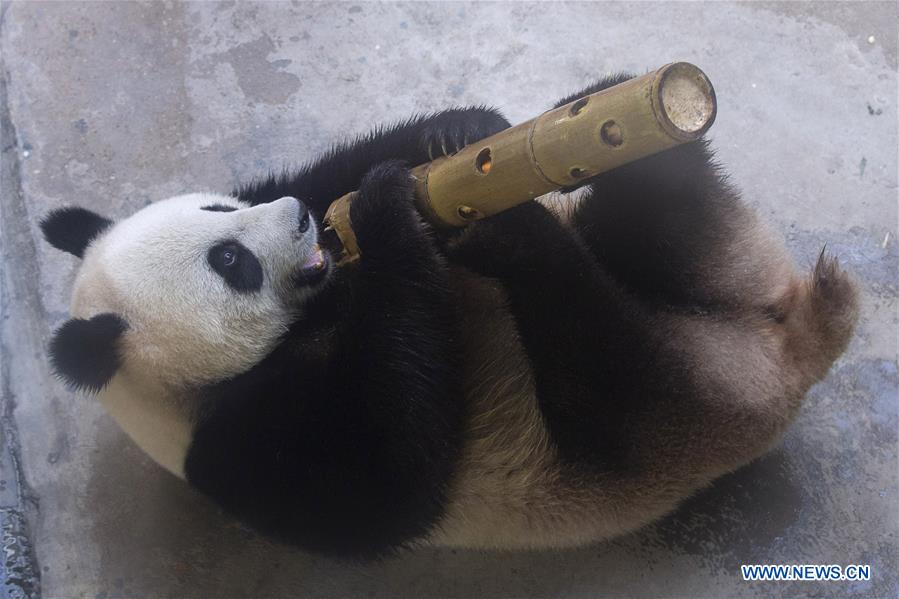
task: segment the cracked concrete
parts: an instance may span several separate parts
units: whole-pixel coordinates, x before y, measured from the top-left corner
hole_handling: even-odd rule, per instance
[[[416,596],[468,597],[719,596],[897,596],[899,573],[897,306],[897,7],[895,3],[509,3],[311,4],[41,3],[4,3],[0,23],[4,96],[2,193],[0,199],[2,394],[0,501],[6,595],[59,597]],[[75,202],[116,218],[167,195],[201,189],[228,191],[236,181],[310,159],[334,141],[363,132],[375,124],[454,104],[495,104],[515,123],[527,119],[597,75],[616,70],[644,71],[675,59],[693,61],[707,71],[719,92],[719,116],[711,135],[720,157],[749,201],[783,233],[801,265],[809,264],[825,242],[858,277],[865,297],[858,335],[826,380],[813,389],[795,426],[770,455],[719,481],[658,524],[617,541],[574,551],[497,554],[442,550],[422,551],[371,565],[346,565],[277,546],[234,523],[140,453],[91,399],[70,394],[51,376],[44,355],[49,332],[65,320],[75,261],[42,243],[35,224],[48,209]],[[873,580],[855,583],[743,583],[738,572],[742,563],[870,563]]]
[[[17,397],[11,382],[14,372],[11,360],[6,357],[19,350],[15,337],[21,333],[14,303],[19,298],[15,294],[18,281],[12,281],[16,276],[15,270],[7,267],[7,240],[14,239],[15,233],[8,225],[25,216],[14,207],[23,205],[15,132],[9,116],[5,71],[0,70],[3,76],[0,80],[0,135],[2,149],[0,167],[0,229],[3,233],[0,243],[0,348],[0,546],[3,550],[0,565],[0,583],[4,596],[13,599],[22,599],[39,594],[40,586],[36,560],[31,544],[25,510],[34,507],[34,497],[29,491],[21,466],[20,447],[14,415]],[[29,319],[31,323],[40,326],[40,319]],[[13,210],[6,210],[7,205],[13,206]]]

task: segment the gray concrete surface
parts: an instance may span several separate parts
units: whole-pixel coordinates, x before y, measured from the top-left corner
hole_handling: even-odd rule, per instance
[[[897,484],[897,289],[897,7],[891,3],[369,4],[2,3],[2,56],[2,329],[2,451],[0,493],[5,590],[7,596],[120,597],[359,596],[378,597],[596,597],[897,596],[899,491]],[[49,332],[64,320],[75,261],[42,243],[35,224],[47,209],[75,202],[121,217],[155,199],[201,188],[226,191],[238,180],[313,157],[331,142],[417,111],[470,103],[496,104],[515,122],[528,118],[598,74],[621,69],[644,71],[674,59],[692,60],[706,70],[716,85],[721,108],[712,135],[723,162],[750,201],[784,233],[799,262],[806,266],[825,243],[857,274],[864,291],[864,310],[856,339],[827,379],[813,389],[796,425],[771,455],[720,481],[656,525],[624,539],[575,551],[498,554],[441,550],[422,551],[371,565],[346,565],[274,545],[231,521],[140,453],[89,398],[72,395],[51,378],[44,355]],[[740,563],[870,563],[874,579],[863,583],[745,583],[739,576]]]

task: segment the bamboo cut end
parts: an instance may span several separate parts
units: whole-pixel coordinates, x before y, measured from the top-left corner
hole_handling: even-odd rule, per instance
[[[657,80],[655,96],[661,109],[662,122],[670,132],[678,138],[690,140],[698,138],[710,128],[715,119],[717,103],[713,86],[703,71],[690,63],[679,62],[667,66],[660,70]]]

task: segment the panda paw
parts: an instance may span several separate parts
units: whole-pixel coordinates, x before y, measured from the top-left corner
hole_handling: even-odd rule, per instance
[[[509,127],[508,121],[495,110],[485,108],[450,109],[428,119],[421,133],[420,142],[421,148],[427,155],[429,160],[454,154],[467,145],[492,135]]]
[[[424,225],[414,206],[413,194],[414,188],[413,180],[406,165],[399,161],[387,161],[372,168],[365,176],[360,185],[356,196],[350,204],[350,218],[363,256],[400,246],[406,246],[425,236]]]
[[[570,251],[570,236],[562,227],[556,218],[542,205],[534,201],[530,201],[470,225],[455,239],[449,244],[448,253],[452,260],[486,276],[500,276],[520,271],[529,271],[544,267],[550,271],[555,267],[565,264]]]

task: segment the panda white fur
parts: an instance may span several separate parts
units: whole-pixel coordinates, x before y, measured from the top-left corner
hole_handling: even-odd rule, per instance
[[[50,244],[83,258],[73,291],[72,318],[55,333],[49,352],[56,369],[72,386],[94,392],[130,436],[155,460],[261,531],[308,549],[346,557],[372,557],[422,543],[489,548],[561,547],[582,544],[628,532],[661,516],[700,487],[764,453],[791,422],[809,386],[821,378],[846,346],[857,315],[855,286],[832,258],[822,255],[811,276],[799,277],[782,243],[767,231],[724,180],[704,142],[690,143],[586,181],[582,199],[559,216],[535,201],[453,233],[429,231],[412,208],[407,165],[424,163],[437,148],[448,153],[509,125],[496,111],[473,107],[417,118],[337,148],[297,173],[273,176],[227,195],[192,194],[158,202],[117,223],[80,208],[57,209],[41,223]],[[351,214],[363,256],[357,265],[338,268],[319,246],[322,214],[332,200],[358,188]],[[624,80],[616,75],[561,101],[559,105]]]

